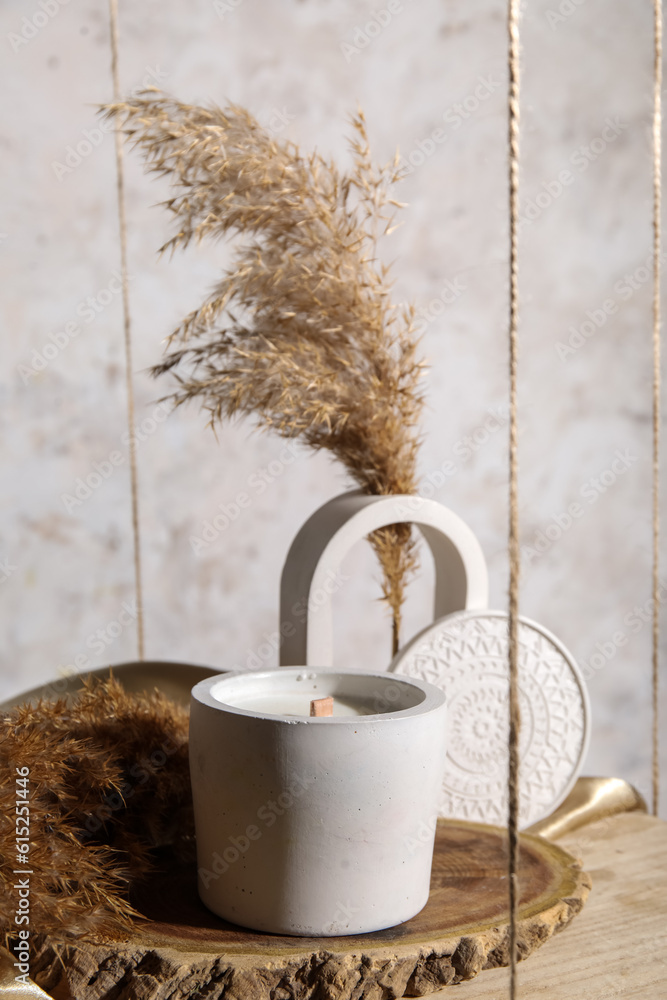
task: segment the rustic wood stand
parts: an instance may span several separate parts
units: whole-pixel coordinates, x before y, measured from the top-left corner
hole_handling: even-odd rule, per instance
[[[422,996],[442,987],[473,978],[483,969],[507,964],[507,895],[505,830],[455,821],[439,821],[431,890],[428,906],[412,920],[387,930],[362,936],[312,939],[260,934],[227,924],[205,909],[197,897],[195,866],[171,867],[153,878],[134,903],[148,919],[127,941],[93,941],[66,948],[57,956],[56,942],[45,941],[31,965],[32,977],[54,997],[81,1000],[148,1000],[184,998],[243,1000],[387,1000],[404,996]],[[539,836],[521,836],[519,939],[522,959],[567,925],[582,908],[592,882],[572,856]]]

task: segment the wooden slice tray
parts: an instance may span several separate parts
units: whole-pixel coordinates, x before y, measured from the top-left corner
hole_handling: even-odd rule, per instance
[[[419,995],[475,977],[481,970],[508,964],[506,832],[498,828],[456,821],[438,821],[430,899],[423,911],[410,921],[384,931],[352,937],[300,938],[257,933],[228,924],[207,910],[197,897],[195,866],[171,867],[155,875],[134,903],[148,919],[126,940],[86,942],[73,947],[45,940],[31,963],[31,975],[43,988],[61,1000],[156,1000],[192,997],[219,1000],[380,1000]],[[521,834],[519,947],[522,960],[572,920],[586,900],[592,882],[573,857],[540,836]]]

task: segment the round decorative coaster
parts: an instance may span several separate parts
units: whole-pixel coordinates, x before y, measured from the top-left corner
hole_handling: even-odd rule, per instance
[[[448,706],[448,760],[439,815],[494,824],[506,823],[507,807],[508,671],[508,619],[506,613],[494,611],[463,611],[446,616],[421,632],[396,655],[390,670],[429,681],[445,690]],[[520,826],[524,828],[545,818],[564,800],[576,781],[588,746],[590,709],[585,683],[573,657],[555,637],[539,624],[522,617],[519,624],[520,758]]]

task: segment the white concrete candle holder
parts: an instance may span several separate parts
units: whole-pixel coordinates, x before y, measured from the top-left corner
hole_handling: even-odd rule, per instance
[[[192,689],[190,731],[190,756],[197,842],[199,895],[206,906],[228,921],[260,931],[307,936],[348,935],[378,930],[406,921],[420,911],[428,899],[436,816],[446,754],[445,697],[440,690],[419,679],[308,668],[283,669],[258,673],[236,673],[205,679]],[[310,717],[310,702],[333,696],[334,716]]]

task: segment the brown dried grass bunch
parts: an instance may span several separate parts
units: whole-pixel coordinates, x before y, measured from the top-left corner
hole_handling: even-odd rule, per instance
[[[159,695],[129,695],[114,678],[86,684],[76,697],[20,706],[0,716],[0,921],[6,940],[16,935],[15,915],[17,901],[15,870],[30,869],[30,931],[36,934],[48,933],[63,938],[127,929],[136,913],[128,900],[130,888],[150,872],[152,847],[171,842],[180,855],[189,853],[194,836],[188,758],[188,712]],[[24,820],[16,818],[15,802],[28,802],[30,834],[28,864],[20,862],[16,844],[18,830],[24,835]],[[28,798],[17,798],[17,769],[29,769]]]
[[[161,249],[185,247],[193,240],[240,235],[246,239],[236,246],[232,264],[201,307],[190,314],[171,335],[166,359],[152,370],[157,375],[173,371],[179,383],[171,398],[176,405],[196,398],[209,413],[212,425],[239,414],[255,418],[258,426],[331,452],[365,493],[377,495],[415,492],[421,371],[412,307],[393,305],[388,270],[377,261],[377,240],[392,229],[392,210],[400,204],[389,196],[392,183],[398,179],[398,161],[377,169],[371,161],[363,114],[352,117],[352,169],[346,174],[317,152],[305,157],[294,143],[274,139],[243,107],[205,108],[183,104],[156,92],[147,93],[105,109],[107,116],[117,118],[154,173],[169,176],[176,192],[165,204],[177,219],[177,232]],[[394,645],[397,649],[406,578],[416,565],[415,546],[408,526],[397,525],[375,532],[371,539],[383,571],[383,595],[394,616]]]

